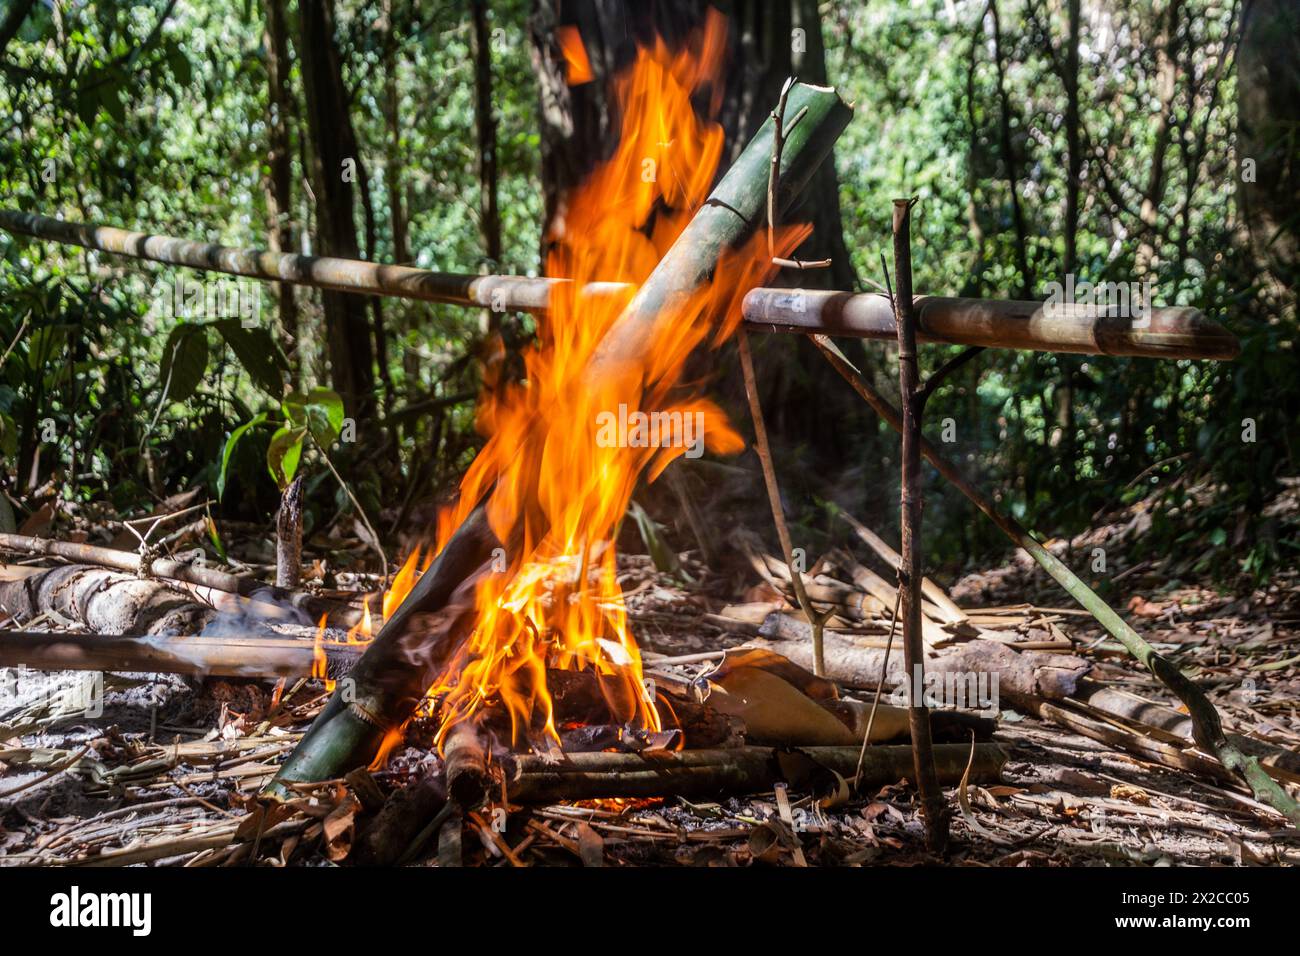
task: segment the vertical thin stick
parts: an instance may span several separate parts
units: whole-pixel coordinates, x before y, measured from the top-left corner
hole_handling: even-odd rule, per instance
[[[784,517],[779,491],[759,397],[747,333],[742,328],[738,333],[738,345],[746,391],[755,430],[755,446],[760,462],[772,514],[797,601],[812,629],[814,675],[825,677],[824,646],[824,625],[834,613],[832,608],[820,615],[816,612],[805,589],[802,575],[794,560],[792,542]]]
[[[917,785],[925,820],[927,845],[938,854],[946,848],[948,833],[947,813],[935,770],[929,716],[923,695],[918,699],[917,690],[924,686],[920,583],[922,558],[920,534],[922,503],[921,481],[920,414],[922,403],[916,347],[916,318],[913,304],[910,241],[910,211],[914,200],[894,200],[892,219],[896,289],[895,308],[899,347],[899,377],[903,406],[901,498],[901,560],[899,570],[905,675],[909,692],[909,720]]]

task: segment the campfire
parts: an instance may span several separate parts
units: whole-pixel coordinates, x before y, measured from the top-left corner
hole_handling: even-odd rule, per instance
[[[548,672],[557,670],[589,675],[600,689],[609,720],[640,741],[672,739],[661,732],[675,721],[671,708],[660,708],[649,690],[619,588],[615,538],[638,480],[653,480],[692,444],[681,423],[701,421],[704,444],[713,452],[734,453],[745,446],[718,408],[685,379],[686,362],[698,346],[718,347],[740,323],[739,297],[775,272],[757,234],[698,287],[664,304],[639,347],[607,362],[598,353],[633,298],[706,200],[722,153],[722,127],[697,113],[691,100],[719,81],[725,24],[716,16],[684,50],[643,49],[613,86],[623,129],[616,152],[570,195],[550,247],[546,274],[570,281],[539,320],[537,342],[524,352],[524,382],[488,382],[477,415],[487,441],[462,482],[459,503],[442,514],[437,548],[441,549],[481,501],[497,539],[509,543],[476,583],[474,624],[429,690],[442,744],[451,728],[497,708],[509,715],[509,732],[501,743],[543,752],[562,744]],[[680,426],[666,433],[605,435],[605,418],[627,408]],[[601,297],[580,296],[583,286],[604,280],[627,284],[621,295]],[[807,231],[796,227],[781,232],[781,248],[791,249]]]
[[[445,555],[457,537],[472,533],[497,542],[459,582],[454,627],[442,616],[428,633],[406,625],[402,644],[406,652],[436,663],[436,675],[409,714],[433,719],[440,749],[463,724],[483,731],[497,749],[545,754],[572,749],[578,735],[635,750],[699,745],[681,732],[685,699],[674,705],[647,682],[618,581],[617,534],[638,481],[654,481],[673,460],[701,449],[728,455],[744,449],[744,441],[685,371],[697,348],[718,348],[740,324],[743,295],[776,273],[773,255],[787,257],[810,232],[805,225],[753,231],[732,249],[713,242],[714,265],[695,263],[696,275],[682,276],[669,252],[689,250],[692,237],[682,238],[708,200],[722,153],[723,129],[696,108],[719,84],[726,23],[715,14],[689,43],[673,51],[661,42],[642,50],[613,84],[622,130],[616,151],[570,194],[551,240],[546,272],[561,280],[538,324],[536,343],[524,349],[522,382],[488,376],[476,415],[486,442],[464,477],[457,502],[442,512],[433,554]],[[603,704],[595,732],[557,709],[556,677],[589,682]],[[414,552],[383,599],[387,621],[416,584],[418,555]],[[401,723],[388,727],[377,759],[402,737]],[[617,283],[613,294],[588,295],[588,286]],[[370,636],[365,621],[349,637]],[[833,103],[839,102],[831,91],[813,91]],[[659,269],[659,286],[648,285]]]
[[[1280,786],[1300,779],[1272,747],[1227,734],[1206,694],[1099,598],[1053,551],[922,436],[925,402],[949,374],[989,347],[1172,358],[1232,358],[1237,339],[1193,308],[1157,308],[1145,299],[1140,323],[1071,304],[927,297],[912,290],[910,199],[893,202],[894,259],[878,294],[765,287],[831,263],[794,258],[813,228],[786,215],[853,115],[835,89],[787,79],[766,121],[724,170],[723,96],[728,24],[713,12],[681,42],[647,41],[608,83],[617,144],[561,200],[546,237],[545,278],[447,274],[347,259],[231,249],[0,210],[0,227],[92,248],[259,279],[534,314],[536,334],[510,359],[496,325],[485,346],[474,423],[483,443],[428,535],[389,580],[389,553],[362,515],[384,587],[329,593],[301,588],[298,577],[270,588],[246,576],[158,555],[149,537],[160,522],[204,508],[187,500],[142,532],[128,519],[139,553],[18,534],[0,534],[0,548],[78,563],[0,577],[0,607],[15,620],[85,625],[101,634],[16,630],[0,634],[0,665],[279,681],[244,717],[227,698],[213,737],[184,743],[184,755],[241,773],[247,752],[260,762],[231,801],[231,816],[198,852],[211,862],[240,861],[241,846],[311,834],[332,862],[405,863],[436,839],[439,861],[459,865],[461,832],[478,831],[487,852],[518,866],[531,841],[546,840],[587,863],[603,860],[585,818],[574,838],[547,827],[538,807],[616,815],[633,806],[763,795],[776,809],[745,836],[744,860],[805,862],[800,816],[912,786],[928,850],[943,855],[953,814],[942,788],[953,786],[970,831],[1000,840],[971,814],[968,787],[1000,778],[1008,753],[993,739],[1004,703],[1084,737],[1203,776],[1240,774],[1257,798],[1297,823],[1300,811]],[[747,335],[762,332],[805,335],[842,379],[902,436],[898,550],[846,512],[836,514],[874,557],[875,571],[844,548],[828,548],[809,566],[787,523]],[[745,597],[695,594],[659,576],[691,626],[715,629],[709,651],[672,654],[639,644],[625,584],[651,580],[648,561],[618,552],[626,517],[643,513],[632,496],[703,453],[756,456],[781,554],[768,554],[757,535],[735,528],[728,541],[754,572]],[[1022,602],[968,611],[926,575],[920,545],[923,458],[1075,599],[1106,633],[1186,707],[1153,716],[1094,679],[1088,646],[1063,632],[1064,613]],[[832,341],[833,334],[898,343],[899,408]],[[706,357],[735,342],[755,440],[711,398]],[[285,474],[275,561],[300,572],[304,530]],[[576,28],[558,27],[555,39],[571,86],[598,82]],[[334,472],[299,392],[289,392],[281,431],[312,438]],[[112,729],[96,744],[143,764],[164,759]],[[921,379],[918,341],[968,347]],[[122,595],[146,624],[130,624],[93,610],[108,595]],[[173,844],[113,850],[122,863],[165,859]],[[96,768],[95,783],[109,792],[131,774]],[[508,843],[494,816],[526,811]],[[892,809],[878,799],[862,812],[874,847],[873,819]],[[72,769],[93,746],[89,743],[49,775]],[[862,860],[825,842],[825,859]],[[410,533],[405,505],[391,529]],[[268,423],[264,412],[235,432]]]

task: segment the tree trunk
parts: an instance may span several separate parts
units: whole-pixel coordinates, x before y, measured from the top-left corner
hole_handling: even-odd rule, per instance
[[[1236,152],[1239,205],[1258,259],[1281,284],[1294,291],[1300,275],[1300,165],[1295,158],[1300,149],[1300,12],[1290,0],[1255,0],[1244,5],[1237,77],[1238,101],[1238,138]]]
[[[1067,0],[1066,6],[1068,23],[1064,83],[1067,101],[1064,119],[1067,148],[1067,176],[1065,209],[1064,263],[1063,273],[1074,273],[1077,259],[1077,237],[1079,218],[1079,199],[1082,171],[1082,158],[1080,137],[1079,82],[1079,59],[1081,0]]]
[[[268,158],[269,174],[266,191],[269,249],[273,252],[294,252],[291,222],[292,197],[291,192],[292,175],[289,126],[290,106],[289,82],[288,33],[283,0],[265,0],[266,25],[264,35],[268,89]],[[298,388],[300,369],[297,352],[298,324],[295,290],[293,284],[282,282],[275,285],[281,327],[285,340],[285,352],[290,358],[292,384]]]
[[[1028,252],[1028,230],[1018,190],[1019,174],[1010,124],[1012,107],[1006,81],[1002,31],[997,0],[991,0],[988,9],[990,15],[994,61],[999,102],[999,140],[1009,191],[1013,222],[1016,233],[1016,261],[1021,280],[1021,298],[1033,299],[1034,278],[1031,269]]]
[[[300,31],[299,58],[307,104],[308,126],[311,140],[310,163],[315,192],[318,242],[323,254],[355,259],[359,257],[354,216],[354,182],[359,176],[358,150],[351,122],[335,36],[333,0],[304,0],[299,9]],[[333,388],[343,398],[348,412],[363,421],[374,412],[374,356],[363,298],[345,293],[329,292],[322,294]]]
[[[384,94],[383,107],[386,130],[385,153],[385,180],[393,247],[393,263],[405,265],[409,260],[406,223],[401,194],[402,165],[400,139],[400,128],[398,120],[399,98],[397,79],[396,41],[393,34],[392,23],[392,0],[385,0],[383,8],[388,29],[384,47]]]
[[[502,244],[498,200],[497,150],[497,130],[492,101],[493,81],[492,77],[490,33],[485,0],[473,0],[472,7],[475,67],[475,108],[478,143],[478,169],[480,185],[480,221],[488,272],[498,272],[502,256]]]

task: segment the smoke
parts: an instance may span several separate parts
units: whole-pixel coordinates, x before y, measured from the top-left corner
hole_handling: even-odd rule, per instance
[[[259,589],[249,596],[228,595],[228,599],[218,600],[215,614],[200,632],[200,636],[219,637],[252,636],[260,634],[269,635],[286,626],[314,628],[315,624],[301,609],[274,599],[270,589]]]

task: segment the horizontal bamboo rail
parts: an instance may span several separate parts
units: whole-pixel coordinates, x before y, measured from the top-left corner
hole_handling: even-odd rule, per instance
[[[1099,355],[1230,360],[1239,355],[1239,342],[1231,332],[1192,307],[1155,307],[1139,319],[1108,315],[1104,306],[1063,303],[1052,307],[1042,302],[915,295],[914,302],[919,342]],[[745,320],[750,329],[896,341],[897,333],[890,299],[883,294],[779,289],[754,289],[744,299]]]
[[[347,259],[250,250],[63,220],[0,208],[0,227],[12,233],[148,260],[267,281],[282,281],[326,289],[487,308],[499,311],[545,311],[553,288],[569,280],[540,277],[454,274]],[[1155,308],[1139,325],[1130,319],[1091,314],[1089,307],[1065,304],[1052,311],[1040,302],[917,296],[918,339],[923,342],[1101,355],[1229,360],[1240,352],[1236,336],[1194,308]],[[746,325],[753,332],[813,333],[895,341],[893,312],[885,295],[761,288],[747,294],[743,306]],[[583,296],[630,296],[632,290],[623,283],[591,283],[582,289]]]

